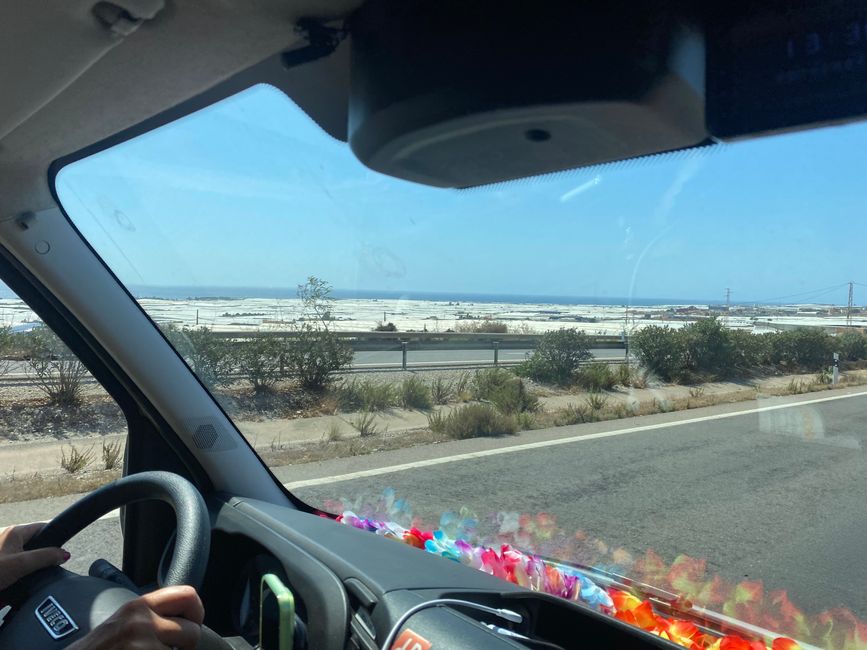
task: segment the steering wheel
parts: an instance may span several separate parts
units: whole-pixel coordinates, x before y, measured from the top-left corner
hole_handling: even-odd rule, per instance
[[[169,567],[157,580],[160,587],[184,584],[199,588],[205,575],[210,547],[210,520],[203,498],[196,488],[185,479],[169,472],[151,471],[131,475],[108,484],[85,496],[49,522],[27,545],[27,549],[60,546],[102,516],[121,506],[145,500],[160,500],[172,506],[176,519],[176,535]],[[110,616],[122,605],[141,595],[117,582],[97,577],[79,575],[59,567],[53,567],[31,574],[0,595],[0,599],[13,607],[0,631],[0,648],[63,648],[78,640]]]

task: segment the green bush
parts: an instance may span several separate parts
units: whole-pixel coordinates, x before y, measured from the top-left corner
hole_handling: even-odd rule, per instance
[[[433,402],[431,391],[427,384],[417,377],[413,376],[403,380],[398,387],[398,398],[401,405],[405,408],[421,409],[426,410],[432,408]]]
[[[325,387],[332,373],[347,367],[351,364],[353,357],[352,349],[345,341],[326,329],[318,329],[306,322],[298,330],[294,336],[287,339],[285,345],[285,361],[287,369],[298,381],[303,388],[318,391]]]
[[[437,377],[431,382],[430,389],[433,402],[440,405],[448,403],[455,395],[455,388],[454,383],[446,380],[441,377]]]
[[[731,377],[735,369],[731,335],[731,330],[726,329],[716,317],[698,320],[680,329],[674,336],[681,339],[681,348],[684,354],[682,361],[683,365],[681,372],[682,378],[694,374],[719,378]]]
[[[623,363],[617,366],[616,375],[616,384],[624,387],[628,387],[632,386],[633,378],[633,368],[627,363]]]
[[[867,359],[867,336],[856,332],[847,332],[834,338],[832,343],[833,351],[840,353],[841,360],[848,361],[858,361]]]
[[[344,381],[337,387],[336,394],[339,408],[344,412],[361,411],[380,411],[390,408],[395,405],[396,399],[394,388],[392,384],[371,380],[359,380],[353,379],[349,381]]]
[[[455,439],[466,439],[484,436],[510,435],[516,433],[517,427],[514,417],[501,414],[489,405],[481,404],[470,404],[457,408],[444,417],[441,413],[432,414],[429,420],[429,425],[434,432],[441,433]]]
[[[778,335],[773,333],[756,335],[746,331],[726,329],[716,318],[699,320],[679,329],[656,326],[644,328],[632,336],[633,348],[642,365],[662,379],[668,381],[693,382],[708,378],[723,379],[743,374],[755,368],[770,365],[773,361],[773,346]]]
[[[506,323],[499,321],[495,321],[483,319],[479,321],[462,322],[457,324],[455,328],[455,332],[466,333],[489,333],[502,334],[507,333],[508,327]]]
[[[781,332],[774,336],[772,346],[772,359],[774,364],[792,370],[800,369],[811,370],[818,370],[832,363],[833,338],[819,328],[798,328],[793,330]]]
[[[238,370],[243,380],[249,383],[254,392],[261,393],[271,390],[283,374],[284,370],[282,361],[285,350],[282,340],[271,337],[258,337],[234,343],[233,352]]]
[[[513,414],[536,410],[538,406],[538,398],[528,392],[523,381],[512,373],[506,370],[498,368],[491,368],[478,371],[474,375],[472,385],[473,397],[478,400],[490,402],[503,414]]]
[[[203,383],[210,388],[220,385],[231,383],[233,372],[236,368],[236,360],[233,348],[235,344],[227,339],[217,336],[213,331],[206,327],[191,328],[187,327],[180,328],[174,324],[169,324],[161,328],[169,341]]]
[[[583,367],[577,374],[577,383],[583,388],[594,391],[610,390],[619,380],[612,371],[609,365],[604,362],[593,362]]]
[[[525,362],[516,367],[516,371],[519,375],[528,377],[538,382],[568,385],[573,382],[582,362],[592,358],[590,351],[590,339],[586,334],[575,329],[561,329],[543,334],[537,347]]]
[[[762,366],[775,366],[785,370],[817,370],[830,365],[834,348],[845,349],[846,359],[867,358],[867,338],[856,335],[845,334],[837,341],[819,328],[801,328],[778,333],[755,334],[746,331],[725,329],[716,318],[699,320],[678,330],[666,327],[650,326],[637,332],[631,339],[635,353],[643,366],[664,380],[690,383],[707,378],[722,379],[743,374]]]
[[[677,331],[666,326],[651,325],[638,331],[630,338],[632,350],[643,366],[663,380],[668,381],[675,380],[683,370],[686,356],[685,340]]]
[[[772,333],[756,334],[743,330],[733,330],[729,332],[730,344],[730,349],[732,356],[731,366],[736,374],[742,373],[758,367],[768,366],[772,364],[772,352],[773,338],[778,335]]]

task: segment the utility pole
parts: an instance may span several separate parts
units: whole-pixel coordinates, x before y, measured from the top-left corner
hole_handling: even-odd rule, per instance
[[[725,309],[726,313],[724,322],[727,327],[729,323],[730,300],[731,294],[731,289],[726,287],[725,291],[726,305]]]
[[[850,281],[849,283],[847,311],[846,322],[846,327],[848,328],[852,327],[852,314],[854,303],[854,282]]]

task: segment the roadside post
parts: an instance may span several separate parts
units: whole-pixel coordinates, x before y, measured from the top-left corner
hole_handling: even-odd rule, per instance
[[[493,340],[494,359],[493,360],[494,366],[498,366],[499,341],[495,340],[494,342]]]
[[[833,355],[833,377],[832,381],[833,385],[837,385],[839,382],[839,360],[840,354],[836,352]]]
[[[404,340],[401,341],[402,361],[402,369],[405,370],[407,369],[407,346],[408,342]]]

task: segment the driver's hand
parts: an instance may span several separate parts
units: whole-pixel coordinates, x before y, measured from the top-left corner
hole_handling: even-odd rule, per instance
[[[68,647],[67,650],[165,650],[170,647],[179,650],[194,650],[199,641],[204,614],[203,606],[195,590],[187,586],[175,586],[161,589],[138,598],[123,605],[117,612],[82,639]]]
[[[32,537],[44,527],[44,522],[7,527],[0,534],[0,590],[10,587],[20,579],[38,570],[48,567],[62,564],[69,559],[70,555],[67,551],[59,548],[44,548],[24,551],[24,546]]]

